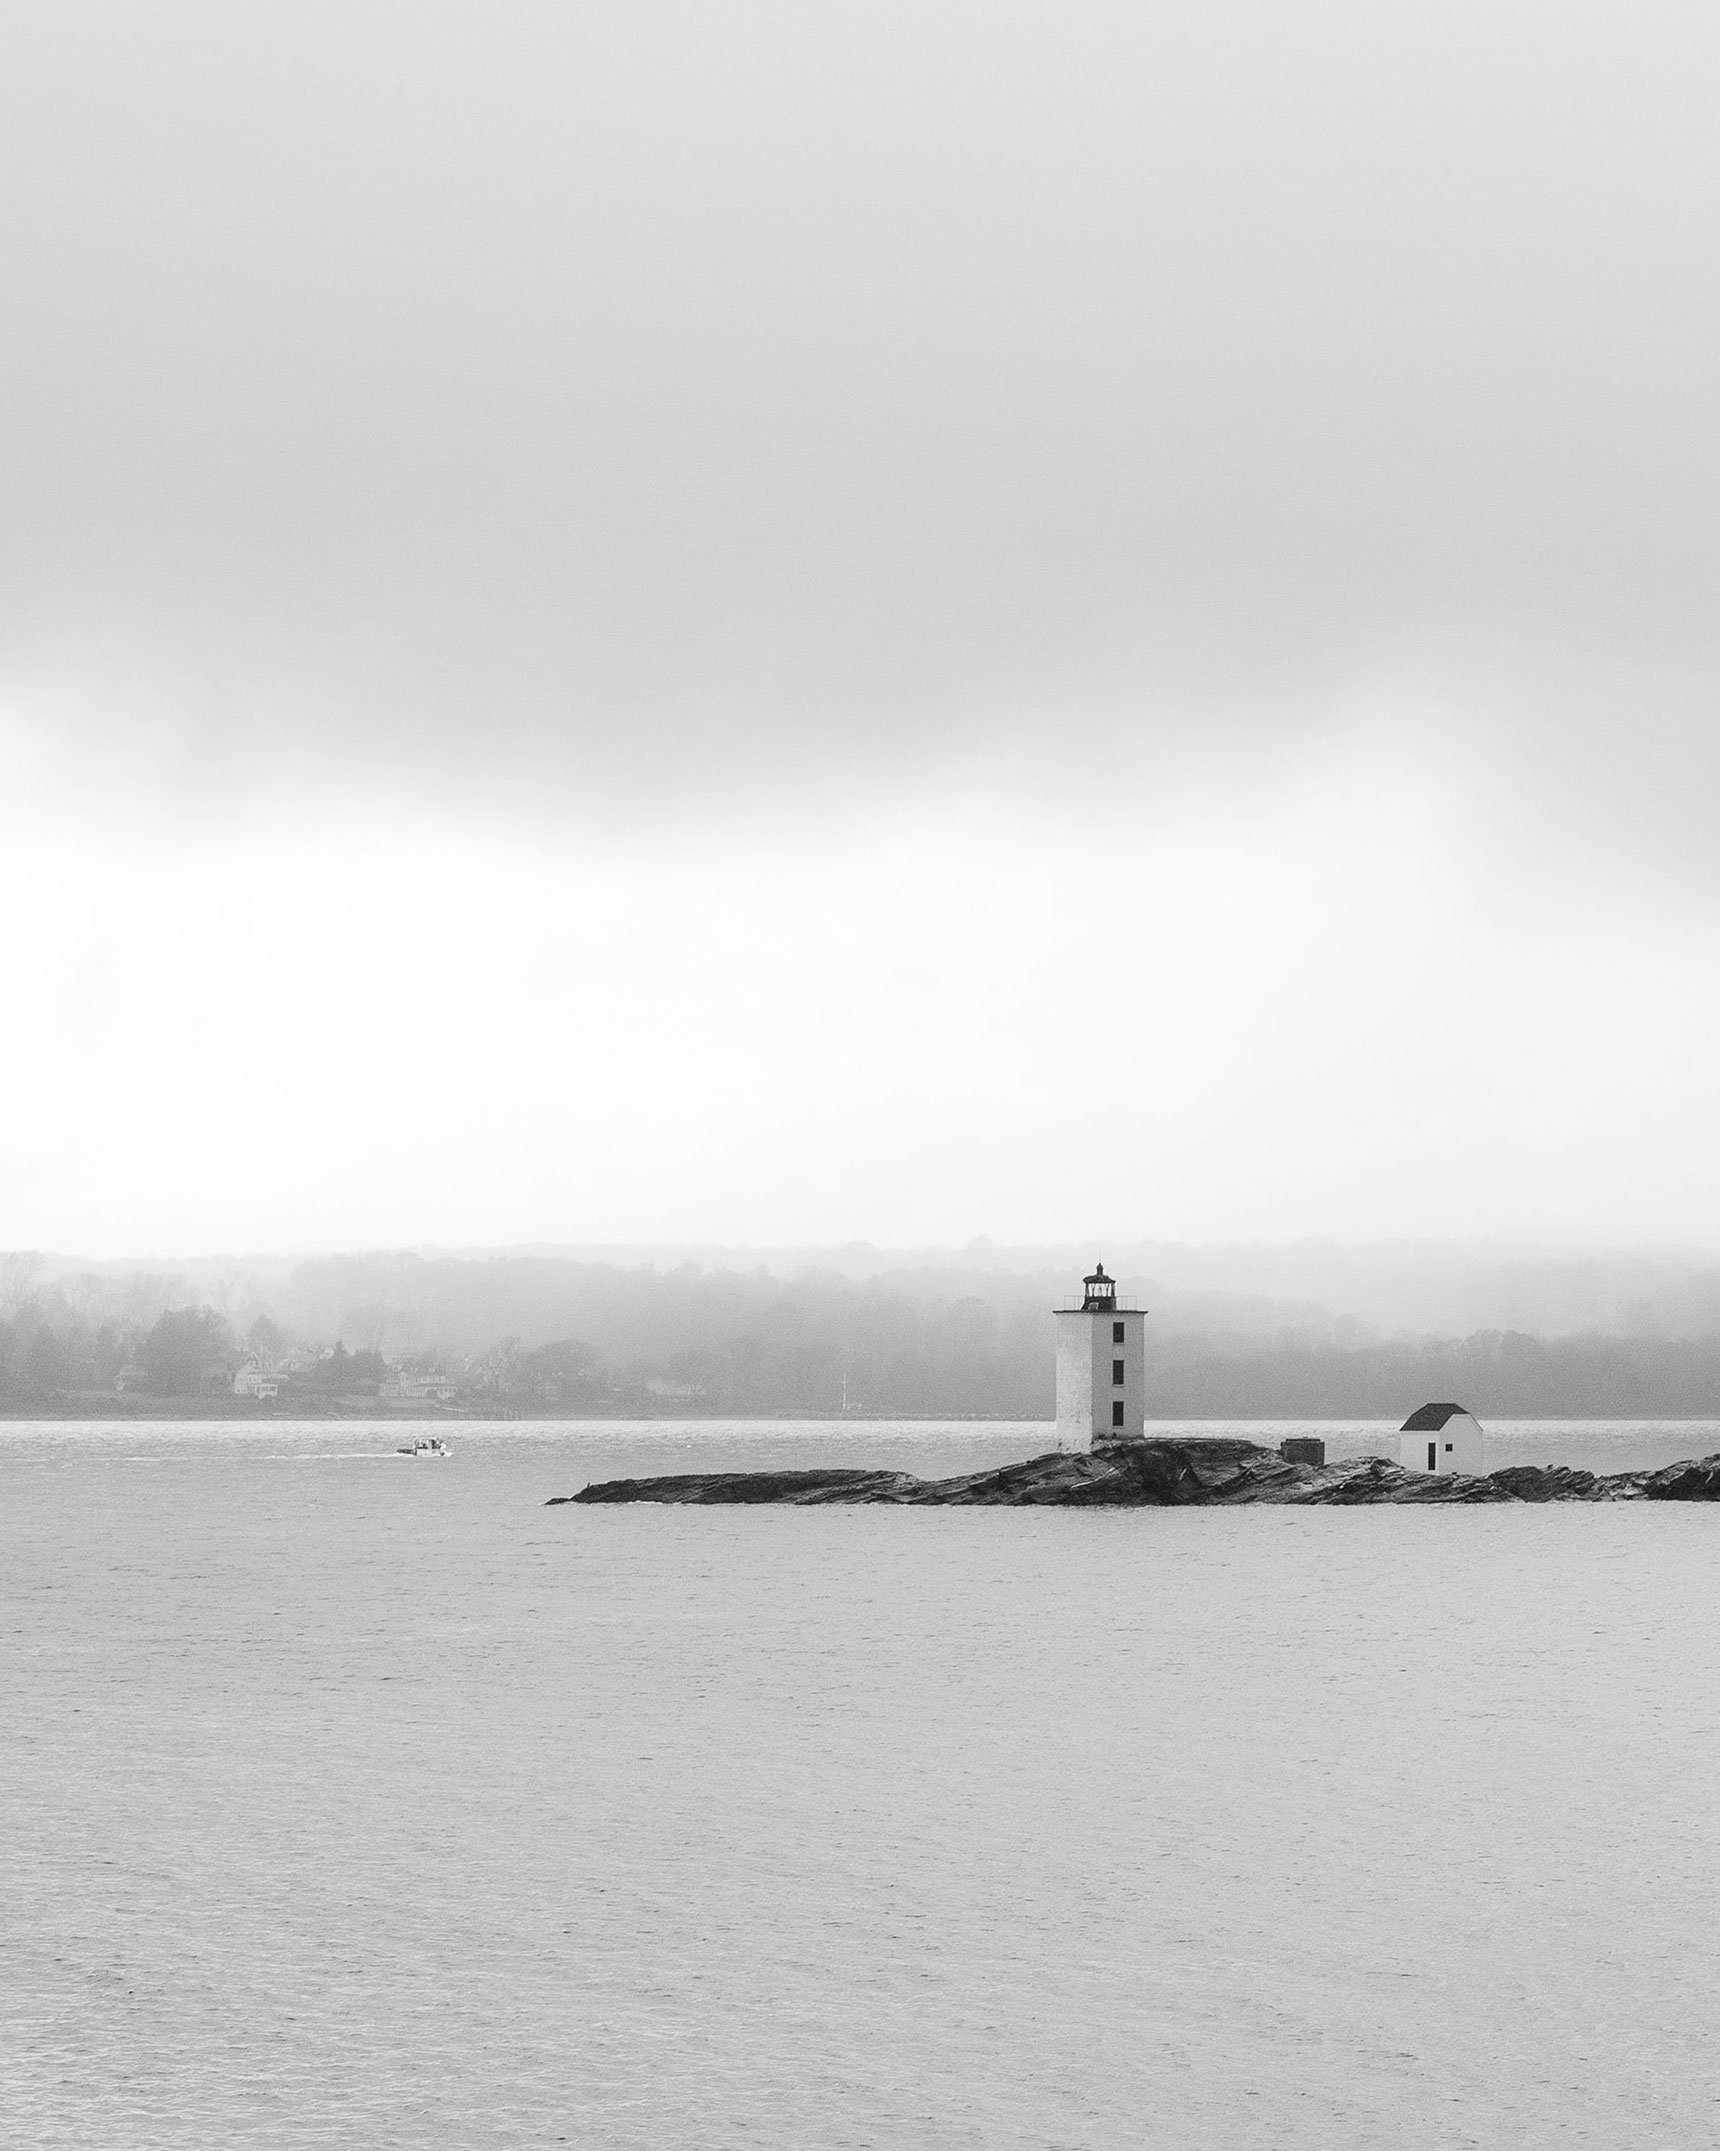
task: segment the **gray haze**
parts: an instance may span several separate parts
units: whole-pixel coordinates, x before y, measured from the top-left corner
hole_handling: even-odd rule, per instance
[[[1623,694],[1670,744],[1711,715],[1714,649],[1719,23],[1706,7],[1642,6],[696,7],[78,7],[15,9],[4,95],[10,374],[5,656],[15,684],[83,682],[90,725],[158,722],[215,774],[377,750],[524,790],[548,773],[571,794],[854,776],[894,788],[954,743],[992,753],[1059,717],[1097,717],[1128,740],[1205,715],[1247,733],[1297,726],[1372,681],[1488,690],[1585,735]]]
[[[663,1299],[705,1293],[720,1304],[735,1281],[894,1295],[943,1311],[982,1303],[1018,1322],[1042,1317],[1078,1291],[1094,1249],[974,1244],[964,1249],[616,1247],[385,1251],[347,1256],[217,1256],[160,1266],[24,1254],[0,1255],[0,1319],[58,1305],[93,1322],[149,1324],[165,1309],[205,1306],[223,1313],[241,1333],[261,1313],[314,1342],[426,1352],[486,1350],[512,1331],[533,1347],[622,1318],[628,1349],[639,1355],[660,1343]],[[1358,1246],[1311,1240],[1271,1245],[1193,1247],[1160,1242],[1122,1243],[1102,1251],[1125,1296],[1149,1303],[1154,1339],[1197,1336],[1355,1345],[1380,1339],[1427,1340],[1506,1330],[1545,1341],[1574,1336],[1720,1339],[1720,1262],[1649,1249],[1592,1254],[1544,1247],[1409,1243]]]
[[[0,81],[0,367],[0,769],[19,839],[1,868],[22,1052],[0,1077],[0,1163],[19,1240],[105,1252],[463,1239],[801,1239],[1573,1232],[1709,1236],[1720,1184],[1711,1126],[1717,649],[1720,16],[1687,5],[850,7],[98,6],[14,6]]]

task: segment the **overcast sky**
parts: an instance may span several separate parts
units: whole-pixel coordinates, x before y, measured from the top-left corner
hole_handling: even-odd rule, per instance
[[[104,1253],[542,1239],[929,1240],[1531,1233],[1712,1241],[1720,1211],[1720,847],[1720,12],[1707,3],[1042,5],[185,5],[12,4],[0,74],[0,891],[8,948],[0,1077],[0,1241]]]

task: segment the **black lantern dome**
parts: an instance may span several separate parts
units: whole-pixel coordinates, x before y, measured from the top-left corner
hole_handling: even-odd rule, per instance
[[[1107,1311],[1114,1310],[1116,1302],[1116,1282],[1104,1271],[1102,1262],[1096,1266],[1095,1272],[1083,1278],[1085,1292],[1083,1311],[1092,1310]]]

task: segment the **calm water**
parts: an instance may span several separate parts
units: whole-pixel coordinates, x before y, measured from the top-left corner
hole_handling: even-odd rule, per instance
[[[1714,1854],[1720,1739],[1720,1508],[1105,1513],[542,1509],[593,1476],[828,1459],[953,1471],[1044,1447],[1038,1428],[455,1428],[446,1465],[379,1457],[400,1430],[318,1427],[11,1427],[0,1431],[0,2129],[19,2145],[182,2146],[1021,2146],[1697,2145],[1720,2137],[1720,1893]],[[1624,1466],[1720,1449],[1720,1426],[1492,1429],[1494,1457]],[[1387,1429],[1325,1428],[1336,1450],[1389,1447]]]

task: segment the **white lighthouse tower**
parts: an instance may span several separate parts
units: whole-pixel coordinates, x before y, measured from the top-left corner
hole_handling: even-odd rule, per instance
[[[1147,1310],[1118,1304],[1115,1281],[1106,1275],[1101,1262],[1084,1281],[1084,1297],[1079,1307],[1058,1308],[1056,1387],[1058,1446],[1067,1449],[1095,1448],[1143,1438],[1144,1398],[1144,1321]]]

